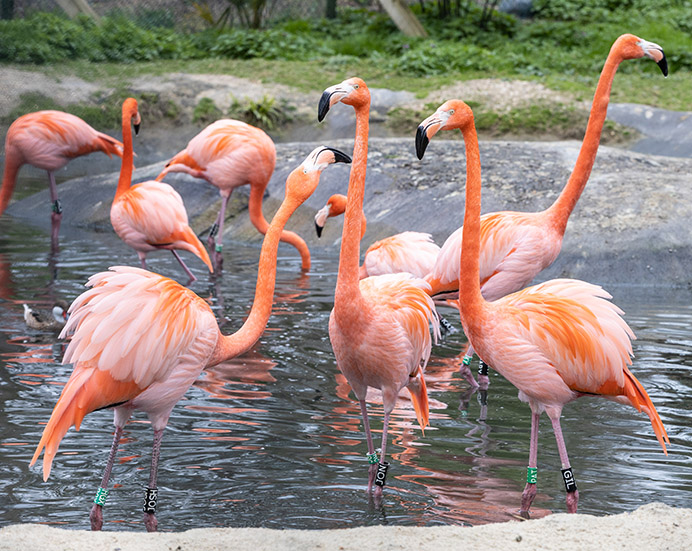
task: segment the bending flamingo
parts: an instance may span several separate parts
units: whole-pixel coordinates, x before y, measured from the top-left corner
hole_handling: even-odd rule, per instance
[[[146,269],[146,256],[148,252],[160,249],[167,249],[171,251],[189,277],[188,285],[197,279],[182,260],[176,249],[189,251],[197,256],[213,271],[207,251],[188,224],[188,217],[181,196],[168,184],[155,181],[148,181],[132,186],[133,158],[132,135],[131,125],[133,121],[137,132],[140,124],[137,102],[134,98],[127,98],[123,104],[122,115],[124,150],[119,181],[114,199],[111,207],[110,216],[114,230],[125,243],[137,251],[142,268]]]
[[[260,129],[236,120],[224,119],[215,122],[207,127],[189,142],[186,148],[174,156],[156,179],[160,180],[170,172],[183,172],[197,178],[202,178],[218,188],[222,199],[220,211],[210,233],[208,243],[212,251],[215,266],[220,267],[222,260],[222,242],[226,208],[234,189],[240,186],[250,184],[250,192],[248,208],[251,222],[263,235],[267,232],[268,224],[262,212],[262,200],[275,166],[276,154],[274,143],[268,135]],[[280,239],[294,246],[301,255],[303,271],[309,270],[311,262],[309,250],[304,240],[294,232],[284,230]]]
[[[70,316],[61,338],[72,334],[63,362],[74,362],[74,369],[54,409],[31,461],[33,466],[44,447],[43,476],[46,481],[61,440],[72,424],[78,430],[84,416],[90,412],[109,407],[114,407],[115,433],[106,468],[90,514],[92,530],[100,530],[103,522],[102,508],[106,499],[111,471],[125,424],[135,409],[147,412],[154,431],[151,469],[145,504],[145,523],[148,531],[156,530],[157,472],[162,435],[172,409],[203,370],[248,351],[262,334],[271,313],[275,280],[278,244],[281,232],[289,217],[315,190],[322,170],[330,163],[351,161],[345,154],[330,148],[318,147],[289,176],[286,183],[286,196],[266,233],[260,256],[255,298],[250,314],[241,328],[231,336],[222,335],[209,305],[192,291],[165,277],[134,267],[117,267],[90,277],[88,284],[91,288],[78,297],[70,308]]]
[[[506,211],[487,214],[481,218],[481,246],[480,269],[481,289],[485,300],[492,301],[527,286],[538,273],[552,264],[559,254],[567,222],[589,178],[595,159],[606,114],[613,78],[622,60],[647,57],[655,61],[667,76],[667,62],[661,47],[630,34],[624,34],[615,41],[605,62],[595,93],[584,139],[572,174],[557,200],[545,211],[530,213]],[[433,270],[425,277],[432,287],[433,296],[459,292],[459,264],[463,226],[449,236],[443,245]],[[429,125],[425,134],[419,134],[416,144],[418,158],[422,159],[429,141],[441,127],[437,125]],[[474,350],[469,347],[462,363],[461,372],[472,385],[477,385],[468,366]],[[481,365],[479,382],[488,385],[487,366]]]
[[[77,116],[58,111],[47,110],[26,114],[15,120],[9,128],[5,141],[5,164],[2,188],[0,192],[0,215],[4,212],[9,203],[15,186],[18,173],[22,165],[28,164],[47,171],[52,205],[51,224],[51,235],[53,243],[57,244],[59,229],[62,217],[62,207],[58,198],[57,187],[54,173],[74,158],[101,150],[110,156],[115,155],[122,158],[123,144],[114,138],[97,131]]]
[[[398,393],[405,387],[410,391],[419,424],[423,429],[428,423],[428,400],[423,372],[431,351],[430,322],[436,338],[439,334],[439,324],[427,283],[406,273],[375,276],[359,280],[359,249],[367,158],[370,99],[370,94],[365,82],[358,78],[351,78],[324,91],[319,104],[318,119],[322,120],[331,106],[340,101],[354,107],[356,115],[356,134],[354,146],[354,161],[351,169],[334,304],[329,323],[329,334],[338,367],[346,378],[360,403],[368,449],[369,472],[368,493],[376,483],[375,496],[381,496],[389,464],[385,460],[389,417],[395,406]],[[372,439],[365,400],[368,386],[379,389],[383,392],[384,421],[379,463]]]
[[[441,248],[434,243],[430,234],[419,232],[407,231],[386,238],[373,243],[366,251],[363,262],[360,268],[360,280],[370,276],[404,272],[408,272],[419,278],[425,277],[432,269]],[[345,211],[347,198],[339,193],[331,196],[324,207],[318,211],[315,217],[315,227],[319,238],[328,218],[342,215]],[[363,213],[362,220],[361,238],[366,233],[366,219]]]
[[[471,344],[481,358],[518,388],[520,399],[529,403],[532,413],[530,452],[526,486],[523,493],[520,513],[526,518],[536,492],[538,426],[540,414],[545,411],[551,420],[557,443],[567,495],[567,511],[573,513],[577,511],[578,493],[561,430],[560,417],[564,405],[582,396],[599,396],[631,406],[648,414],[657,438],[665,454],[668,438],[660,417],[644,388],[630,371],[633,333],[621,316],[622,310],[607,300],[612,297],[599,286],[572,279],[557,279],[524,289],[489,302],[482,295],[480,265],[484,229],[481,220],[481,168],[476,131],[471,109],[461,100],[451,100],[442,105],[418,130],[417,140],[427,133],[443,129],[459,128],[464,136],[467,166],[465,211],[460,262],[459,296],[461,322]]]

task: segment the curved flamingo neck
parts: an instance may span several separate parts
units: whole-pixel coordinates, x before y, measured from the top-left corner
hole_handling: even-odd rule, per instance
[[[249,315],[242,327],[232,335],[221,335],[217,344],[215,351],[207,365],[212,366],[246,352],[252,348],[264,331],[271,314],[276,275],[278,245],[283,228],[300,203],[294,199],[286,197],[280,206],[266,232],[261,249],[254,302]]]
[[[252,183],[250,186],[250,194],[248,206],[250,220],[260,233],[266,234],[269,225],[263,214],[262,207],[263,197],[268,181],[263,186]],[[309,249],[304,240],[297,234],[291,231],[284,230],[281,234],[280,241],[288,243],[295,247],[298,251],[301,257],[302,264],[301,265],[302,270],[307,271],[311,268],[311,259]]]
[[[362,226],[362,216],[367,162],[370,102],[356,107],[356,131],[353,155],[353,161],[350,173],[344,224],[342,234],[339,266],[335,296],[335,310],[355,312],[352,301],[359,301],[361,297],[359,286],[359,270],[360,245]]]
[[[466,156],[466,194],[461,253],[459,287],[460,291],[459,300],[461,317],[465,330],[470,320],[478,320],[479,316],[485,305],[485,301],[481,295],[480,282],[480,226],[481,204],[481,166],[477,135],[473,120],[461,129],[464,137]]]
[[[6,149],[5,162],[2,186],[0,190],[0,215],[4,212],[10,201],[16,182],[17,177],[21,164],[14,159],[12,155]]]
[[[574,168],[568,181],[561,193],[551,207],[547,210],[558,230],[563,234],[570,216],[588,180],[595,161],[607,112],[613,80],[618,67],[623,58],[617,43],[611,48],[598,81],[583,142]]]
[[[123,151],[120,174],[118,184],[115,195],[114,201],[117,199],[130,188],[132,180],[133,166],[133,147],[131,121],[133,115],[129,110],[123,109],[122,117]]]

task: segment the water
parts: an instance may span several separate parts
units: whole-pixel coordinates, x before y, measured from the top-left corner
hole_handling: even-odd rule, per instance
[[[383,502],[378,505],[366,497],[365,445],[358,407],[336,367],[326,331],[336,277],[337,252],[307,237],[313,253],[313,270],[301,277],[299,259],[292,248],[281,245],[274,312],[267,330],[251,353],[206,371],[173,411],[162,445],[158,520],[162,530],[182,530],[194,527],[338,528],[377,524],[404,525],[476,524],[509,520],[518,509],[528,455],[530,411],[507,382],[493,372],[485,408],[456,373],[464,335],[453,334],[433,350],[428,372],[432,427],[421,433],[407,399],[393,414],[388,451],[392,464]],[[78,433],[71,429],[63,440],[48,483],[41,481],[40,466],[27,467],[39,437],[71,369],[59,363],[65,347],[55,335],[25,328],[21,304],[27,300],[47,310],[56,298],[75,299],[88,276],[114,264],[136,264],[136,255],[110,233],[61,238],[61,252],[51,256],[48,236],[7,217],[0,219],[0,492],[0,524],[39,522],[86,529],[91,501],[100,480],[113,433],[111,411],[89,413]],[[646,502],[660,501],[673,506],[692,507],[691,451],[692,319],[689,292],[626,287],[610,289],[637,335],[633,371],[651,395],[672,440],[668,458],[660,451],[647,417],[631,408],[600,399],[581,399],[565,407],[562,424],[581,495],[580,512],[602,515],[632,510]],[[148,475],[152,432],[144,415],[136,413],[126,429],[114,470],[114,485],[105,508],[105,529],[143,530],[141,506]],[[233,245],[227,240],[224,278],[212,284],[197,258],[181,253],[200,279],[191,288],[210,301],[224,332],[236,331],[247,314],[254,292],[258,247]],[[539,493],[534,504],[535,517],[565,510],[558,455],[549,422],[543,417],[539,443]],[[184,281],[184,275],[170,253],[163,251],[149,255],[150,269]],[[374,431],[381,430],[382,407],[376,400],[371,406]],[[459,327],[453,310],[445,310],[446,317]]]

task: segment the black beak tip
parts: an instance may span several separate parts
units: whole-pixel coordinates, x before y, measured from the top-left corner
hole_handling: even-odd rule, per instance
[[[316,222],[315,223],[315,227],[316,233],[318,238],[320,238],[323,230],[323,227],[321,226]]]
[[[429,140],[426,134],[425,128],[423,126],[419,126],[417,129],[415,141],[416,149],[416,153],[419,160],[423,160],[422,159],[429,143]]]
[[[343,163],[350,164],[352,161],[351,157],[341,151],[337,149],[332,148],[328,148],[329,150],[333,152],[335,159],[335,163]]]
[[[319,122],[322,122],[330,108],[330,101],[331,93],[324,91],[319,101],[318,109],[318,113],[317,117]]]
[[[134,126],[135,135],[138,135],[140,127],[140,124],[136,124],[132,125]]]
[[[668,66],[665,54],[663,54],[663,56],[661,60],[657,63],[663,74],[665,78],[666,77],[668,76]]]

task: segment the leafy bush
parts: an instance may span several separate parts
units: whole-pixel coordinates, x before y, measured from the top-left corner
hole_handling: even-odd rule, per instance
[[[276,98],[264,95],[260,100],[245,99],[242,102],[235,99],[229,108],[228,115],[233,118],[240,120],[267,130],[271,130],[280,125],[290,122],[293,118],[290,107],[282,102],[277,104]]]
[[[223,32],[219,35],[210,49],[212,55],[218,57],[227,57],[239,59],[261,58],[268,59],[311,59],[319,55],[335,53],[324,48],[316,37],[310,35],[289,33],[285,31],[273,29],[269,30],[241,30],[237,29]]]
[[[213,122],[222,117],[222,112],[211,98],[203,97],[199,101],[195,107],[193,113],[193,122],[197,123],[208,124]]]

